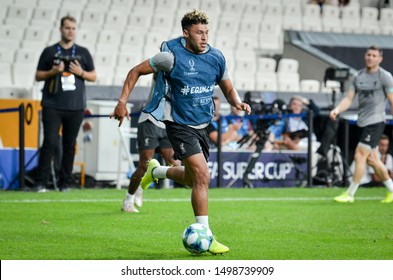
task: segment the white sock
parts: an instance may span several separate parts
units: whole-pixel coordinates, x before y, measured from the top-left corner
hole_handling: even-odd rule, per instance
[[[383,183],[388,190],[389,192],[393,192],[393,180],[391,179],[389,179],[383,182]]]
[[[208,216],[207,215],[205,216],[195,216],[195,219],[197,223],[199,223],[203,224],[207,227],[209,228]]]
[[[165,166],[160,166],[158,167],[154,169],[153,168],[152,174],[154,178],[158,179],[162,179],[166,178],[166,174],[167,170],[171,167]]]
[[[130,200],[133,204],[134,203],[135,195],[132,195],[127,192],[126,195],[126,200]]]
[[[356,183],[352,182],[349,187],[347,191],[347,192],[350,196],[354,197],[357,190],[359,186],[359,183]]]

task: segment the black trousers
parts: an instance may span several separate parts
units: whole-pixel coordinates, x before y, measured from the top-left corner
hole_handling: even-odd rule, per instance
[[[54,156],[55,151],[59,144],[59,139],[62,141],[62,153],[59,177],[59,187],[70,182],[75,154],[76,139],[84,116],[84,110],[70,111],[43,107],[42,111],[43,131],[44,136],[43,143],[40,152],[39,160],[36,178],[36,185],[46,185],[48,180],[48,174],[50,174],[50,170],[51,162]],[[62,130],[62,135],[59,137],[60,133],[60,127]]]

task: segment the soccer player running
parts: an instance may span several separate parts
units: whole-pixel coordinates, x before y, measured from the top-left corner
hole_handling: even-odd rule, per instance
[[[166,80],[168,87],[164,97],[156,94],[145,112],[156,113],[153,106],[164,100],[163,120],[166,126],[167,134],[174,150],[174,158],[181,160],[184,166],[167,167],[161,166],[154,158],[149,161],[147,171],[142,179],[141,185],[144,190],[155,180],[163,178],[168,178],[192,188],[191,200],[196,222],[201,223],[209,227],[208,216],[208,192],[210,176],[207,164],[209,153],[209,139],[206,129],[214,114],[214,104],[212,98],[217,83],[230,104],[238,109],[250,114],[251,110],[249,105],[242,102],[228,75],[224,57],[220,51],[208,45],[209,28],[207,15],[203,12],[195,9],[183,16],[181,22],[183,36],[163,43],[162,49],[168,50],[159,53],[130,70],[125,81],[119,101],[111,115],[121,123],[128,114],[126,103],[137,81],[139,76],[158,72],[158,80],[163,72],[162,78]],[[214,254],[221,254],[229,251],[228,247],[220,243],[214,238],[208,252]]]
[[[389,175],[386,167],[378,156],[378,146],[379,140],[384,131],[385,125],[385,109],[386,99],[388,99],[393,111],[393,79],[391,74],[379,66],[383,58],[383,53],[381,49],[375,46],[371,46],[367,50],[364,58],[366,67],[357,72],[352,81],[349,89],[346,95],[341,101],[330,113],[330,116],[334,121],[340,113],[348,109],[352,103],[353,99],[357,94],[359,103],[359,110],[357,124],[360,129],[360,139],[355,151],[355,170],[353,180],[346,192],[334,198],[335,201],[342,203],[354,202],[354,197],[366,169],[367,161],[371,165],[388,190],[387,197],[380,202],[385,203],[389,203],[393,202],[393,182]]]

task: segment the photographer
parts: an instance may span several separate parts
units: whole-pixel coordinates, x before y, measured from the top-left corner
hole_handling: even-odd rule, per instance
[[[61,19],[60,26],[61,40],[57,43],[44,49],[39,60],[35,77],[36,81],[45,81],[42,98],[42,116],[44,136],[43,143],[41,148],[35,186],[40,192],[46,192],[49,171],[55,148],[58,144],[60,129],[61,127],[61,134],[63,155],[61,161],[61,167],[59,177],[59,190],[66,190],[73,182],[71,177],[73,166],[75,152],[76,138],[82,121],[84,116],[84,110],[86,105],[85,80],[94,82],[96,79],[96,73],[92,57],[87,49],[74,43],[76,32],[76,19],[70,16],[66,16]]]

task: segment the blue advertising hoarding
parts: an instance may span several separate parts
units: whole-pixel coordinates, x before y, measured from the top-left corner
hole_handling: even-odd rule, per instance
[[[261,153],[252,171],[248,176],[254,187],[293,187],[306,184],[307,178],[307,152],[280,151],[276,152],[265,152]],[[222,166],[221,172],[222,180],[222,187],[244,187],[243,176],[244,172],[247,168],[249,159],[252,153],[250,152],[242,152],[234,151],[232,152],[224,151],[221,156]],[[216,151],[211,151],[208,164],[211,176],[210,187],[217,187],[219,170]]]

